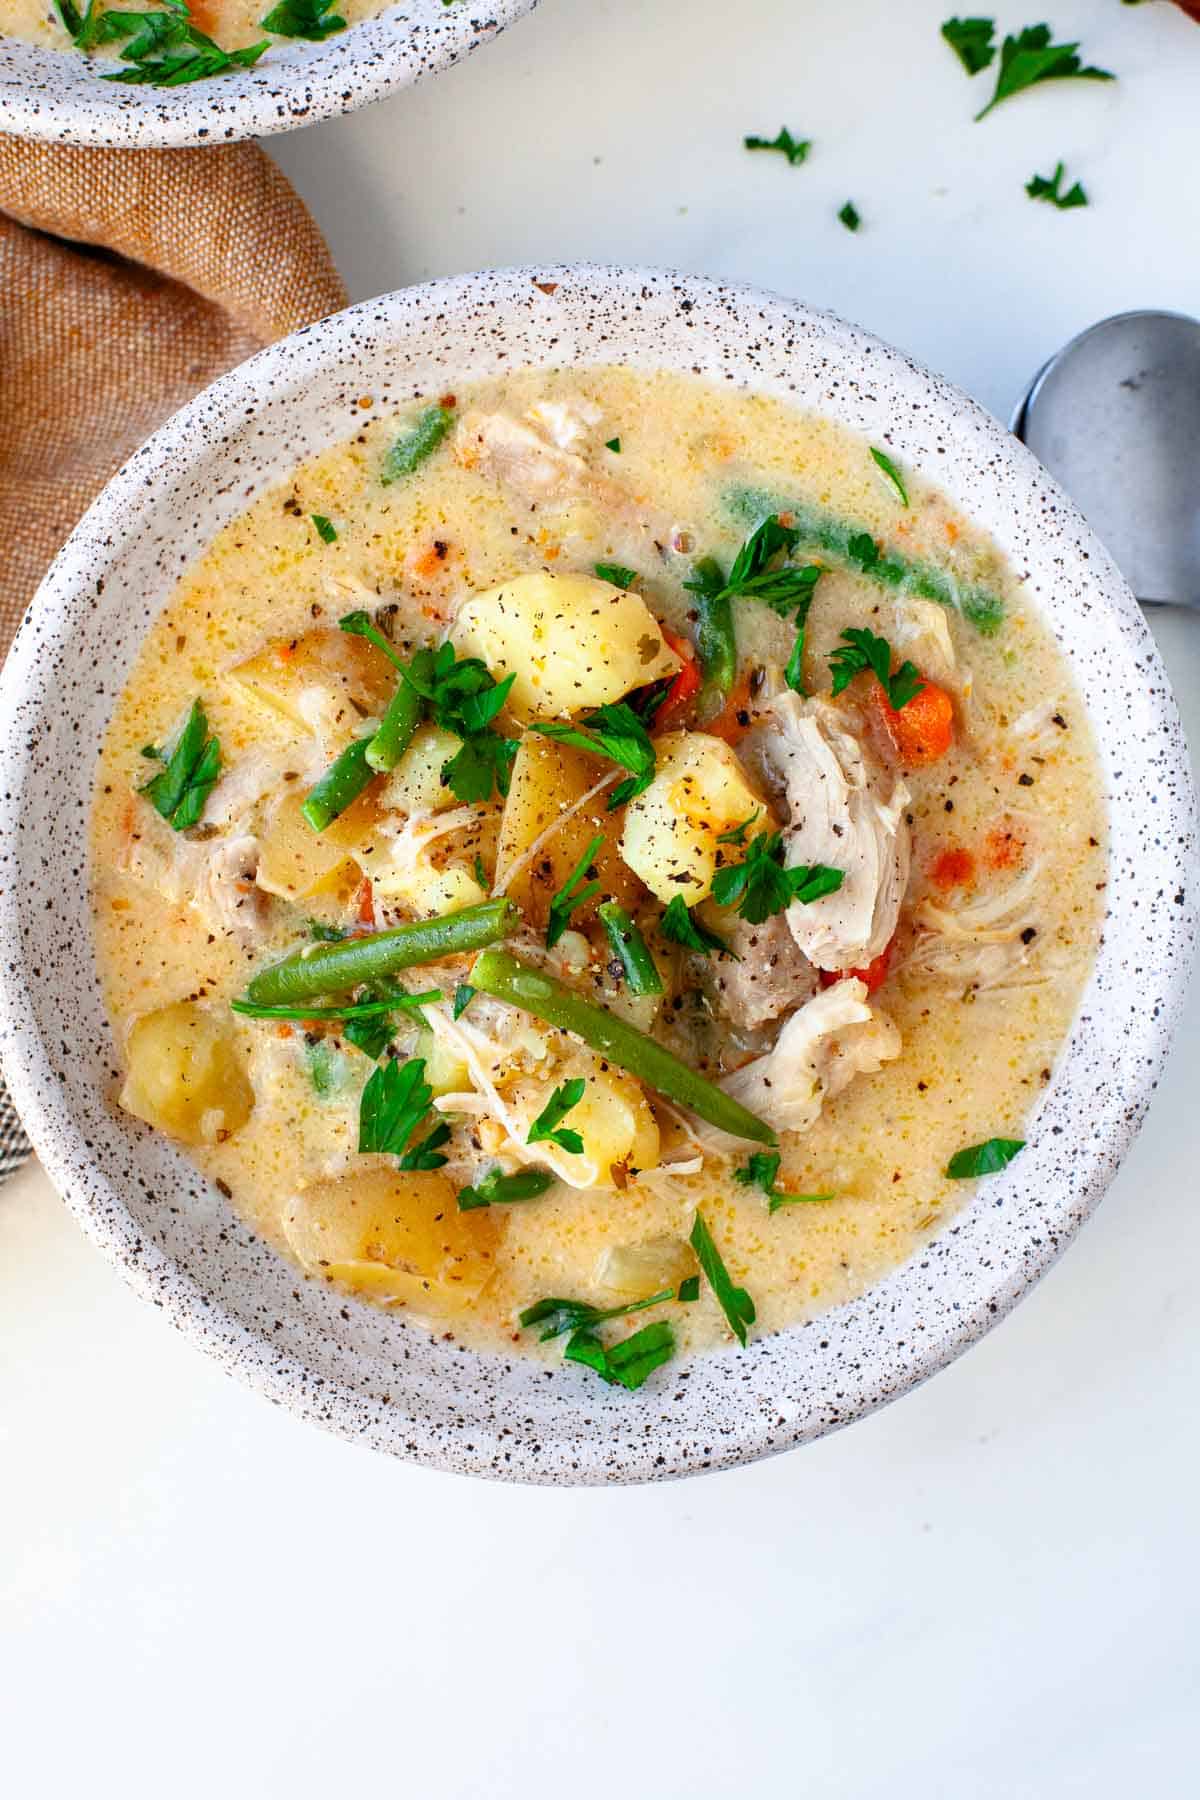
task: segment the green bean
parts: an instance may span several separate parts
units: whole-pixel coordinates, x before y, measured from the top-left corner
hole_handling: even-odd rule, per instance
[[[350,991],[361,984],[375,982],[402,969],[478,950],[503,938],[519,926],[520,912],[510,901],[500,898],[432,919],[409,922],[391,929],[331,943],[312,944],[256,974],[248,986],[246,999],[257,1006],[290,1005],[320,996]]]
[[[420,696],[408,682],[401,678],[385,712],[378,730],[368,742],[365,759],[373,771],[386,772],[394,768],[409,747],[421,718],[423,708]]]
[[[713,558],[705,558],[695,565],[691,590],[695,594],[698,615],[697,648],[706,693],[727,698],[733,687],[736,676],[738,657],[731,596],[726,592],[723,573]]]
[[[984,635],[993,635],[1003,622],[1005,609],[1001,595],[983,586],[961,584],[955,576],[933,564],[892,551],[881,554],[864,528],[812,504],[784,499],[760,489],[734,488],[724,496],[728,512],[740,523],[758,522],[770,515],[785,514],[799,534],[800,545],[808,552],[814,551],[880,585],[901,590],[957,610]]]
[[[731,1135],[769,1145],[777,1143],[773,1129],[654,1040],[560,982],[499,949],[487,949],[476,959],[469,977],[471,985],[581,1039],[585,1044],[669,1099],[693,1111],[704,1120]]]
[[[614,956],[620,964],[630,993],[635,996],[657,995],[663,992],[662,978],[641,932],[625,910],[618,903],[609,901],[600,905],[597,911]]]
[[[315,832],[321,833],[359,797],[377,773],[366,760],[371,738],[360,738],[350,742],[306,797],[301,810],[307,822]]]

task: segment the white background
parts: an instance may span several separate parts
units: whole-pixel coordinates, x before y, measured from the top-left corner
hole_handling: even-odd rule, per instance
[[[769,1797],[990,1800],[1194,1796],[1199,1745],[1196,1641],[1200,1218],[1195,1125],[1200,996],[1194,996],[1184,1034],[1140,1141],[1094,1222],[1018,1313],[935,1382],[847,1432],[772,1463],[659,1489],[570,1492],[502,1489],[406,1467],[318,1434],[232,1384],[123,1288],[32,1169],[0,1193],[0,1781],[14,1796],[294,1797],[372,1791],[453,1800]],[[1054,0],[1052,22],[1122,80],[1042,88],[973,126],[989,77],[969,83],[936,32],[949,6],[928,0],[543,0],[542,8],[465,66],[404,96],[269,146],[311,203],[357,298],[435,274],[536,259],[642,260],[750,280],[838,309],[932,362],[1006,417],[1023,381],[1067,336],[1102,315],[1140,304],[1200,312],[1200,32],[1165,6]],[[1153,616],[1191,731],[1200,742],[1200,617]],[[1061,215],[1024,198],[1023,182],[1062,157],[1093,194],[1091,210]],[[816,142],[806,167],[741,151],[740,136],[783,124]],[[833,217],[851,196],[866,222],[854,238]],[[1001,13],[1008,28],[1042,16],[1037,8]]]

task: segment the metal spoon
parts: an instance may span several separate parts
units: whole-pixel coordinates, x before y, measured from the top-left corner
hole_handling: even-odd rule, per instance
[[[1137,310],[1101,321],[1071,341],[1037,373],[1014,415],[1010,426],[1076,501],[1141,601],[1200,608],[1200,322],[1181,314]]]

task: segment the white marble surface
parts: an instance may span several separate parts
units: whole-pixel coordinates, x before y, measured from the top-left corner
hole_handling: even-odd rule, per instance
[[[1193,1795],[1198,1742],[1196,1493],[1200,1317],[1195,1105],[1200,993],[1146,1128],[1110,1196],[1062,1263],[992,1337],[932,1383],[852,1430],[773,1463],[664,1489],[568,1493],[491,1488],[393,1464],[314,1432],[231,1384],[128,1293],[82,1238],[35,1169],[0,1191],[0,1681],[5,1789],[21,1795],[310,1797],[366,1787],[460,1800],[554,1794],[712,1800],[736,1791],[834,1800],[1110,1800]],[[1042,89],[974,127],[975,92],[935,36],[945,9],[926,0],[752,0],[736,9],[712,0],[543,0],[542,9],[469,64],[411,95],[271,145],[327,231],[356,296],[467,266],[566,257],[667,263],[760,282],[837,308],[935,363],[1003,414],[1044,354],[1095,317],[1137,304],[1199,310],[1200,34],[1164,6],[1056,0],[1052,19],[1122,82]],[[1200,743],[1200,617],[1153,616],[1192,736]],[[1061,216],[1024,199],[1023,180],[1062,155],[1094,194],[1093,210]],[[817,143],[804,169],[740,152],[740,135],[785,123]],[[854,239],[831,216],[852,195],[867,224]]]

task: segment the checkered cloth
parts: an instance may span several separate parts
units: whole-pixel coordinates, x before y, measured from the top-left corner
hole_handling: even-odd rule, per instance
[[[31,1146],[23,1130],[18,1116],[4,1084],[0,1079],[0,1184],[20,1168],[31,1153]]]

